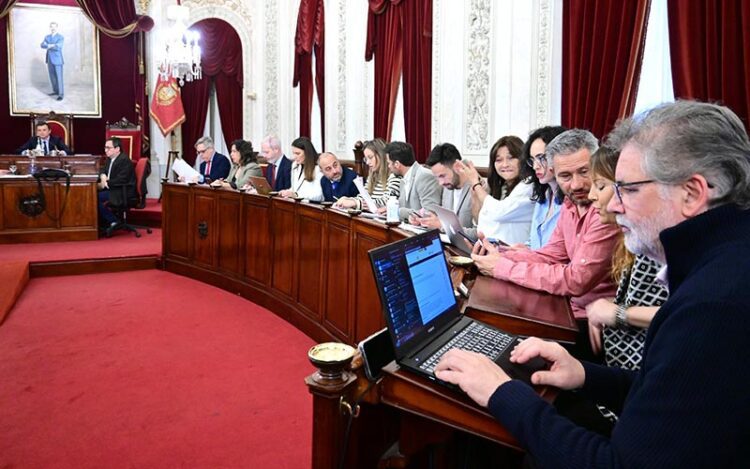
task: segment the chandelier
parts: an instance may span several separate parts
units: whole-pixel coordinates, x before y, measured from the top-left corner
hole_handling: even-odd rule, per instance
[[[167,80],[171,77],[179,80],[180,87],[184,85],[185,81],[191,82],[202,78],[201,60],[201,50],[199,44],[199,34],[188,29],[187,22],[189,15],[189,8],[178,4],[169,6],[167,10],[167,18],[172,21],[172,25],[166,30],[164,46],[162,56],[158,61],[158,69],[162,79]]]

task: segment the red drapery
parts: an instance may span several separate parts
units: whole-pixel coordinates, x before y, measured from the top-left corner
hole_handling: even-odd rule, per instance
[[[183,157],[192,164],[196,156],[192,148],[196,140],[203,135],[207,115],[209,94],[211,82],[215,83],[219,110],[221,115],[222,133],[227,143],[242,137],[242,86],[243,80],[242,47],[238,34],[229,24],[222,20],[213,17],[196,23],[190,28],[200,33],[201,41],[203,79],[184,84],[182,96],[186,116],[186,120],[182,127]]]
[[[143,31],[148,31],[153,28],[154,24],[152,19],[147,16],[140,16],[136,14],[135,3],[133,0],[107,0],[105,3],[100,0],[76,0],[78,4],[87,16],[97,27],[101,31],[111,37],[120,38],[127,36],[134,32]]]
[[[134,122],[139,122],[138,106],[145,110],[145,65],[139,58],[139,34],[131,34],[120,39],[115,39],[105,35],[100,35],[100,56],[102,117],[98,119],[75,119],[75,150],[79,153],[101,154],[104,137],[105,123],[119,121],[123,116]],[[109,6],[100,9],[102,22],[106,20],[110,26],[119,21],[126,23],[134,19],[146,28],[149,18],[136,16],[132,0],[112,0],[105,3]],[[29,133],[29,117],[13,117],[9,115],[9,97],[7,93],[0,94],[0,115],[0,127],[9,135],[26,137]],[[7,64],[7,16],[0,18],[0,61]],[[23,0],[28,3],[70,6],[79,6],[78,0]],[[11,153],[20,143],[12,138],[0,139],[0,152]],[[0,89],[8,89],[8,73],[0,73]],[[0,8],[12,6],[12,0],[0,0]],[[148,132],[148,120],[143,126],[145,136]],[[100,31],[101,27],[97,20],[91,20]],[[122,16],[109,16],[118,10]]]
[[[635,103],[637,87],[646,35],[646,26],[650,0],[623,1],[619,0],[565,0],[563,10],[563,63],[562,126],[588,129],[600,139],[611,130],[618,118],[632,114]]]
[[[321,120],[322,148],[325,148],[324,65],[324,40],[325,36],[324,17],[324,0],[301,0],[298,14],[295,38],[295,58],[294,65],[293,86],[299,86],[300,96],[300,136],[311,137],[311,118],[313,98],[312,59],[313,53],[315,56],[315,87],[317,91]]]
[[[390,141],[392,130],[396,99],[400,77],[403,71],[404,79],[403,96],[406,139],[413,145],[418,162],[425,162],[430,149],[431,134],[432,0],[369,0],[368,27],[365,56],[366,62],[375,59],[375,71],[374,136]]]
[[[750,130],[750,3],[744,0],[716,0],[690,1],[668,0],[668,6],[671,64],[675,98],[690,98],[705,101],[717,101],[731,108],[742,120],[746,128]]]

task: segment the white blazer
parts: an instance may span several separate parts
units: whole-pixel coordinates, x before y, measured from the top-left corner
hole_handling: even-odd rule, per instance
[[[302,166],[292,162],[291,177],[291,190],[295,192],[301,198],[319,202],[323,201],[324,199],[322,188],[320,182],[323,176],[321,171],[317,165],[315,165],[314,178],[312,181],[308,181],[304,178],[304,174]]]

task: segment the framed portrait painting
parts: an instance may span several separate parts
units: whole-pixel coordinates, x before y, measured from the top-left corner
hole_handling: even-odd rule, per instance
[[[8,41],[10,113],[17,116],[54,111],[59,114],[73,114],[79,117],[101,117],[100,67],[98,31],[78,7],[16,3],[9,13]]]

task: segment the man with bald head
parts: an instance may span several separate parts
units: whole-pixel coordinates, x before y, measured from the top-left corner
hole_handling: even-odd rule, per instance
[[[342,197],[355,197],[360,193],[353,182],[357,175],[354,171],[342,165],[334,154],[329,152],[324,152],[319,157],[318,164],[324,176],[320,182],[322,188],[325,201],[335,201]]]

